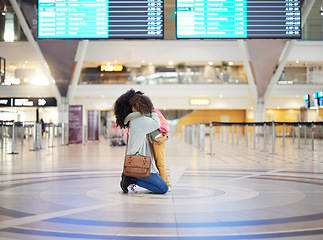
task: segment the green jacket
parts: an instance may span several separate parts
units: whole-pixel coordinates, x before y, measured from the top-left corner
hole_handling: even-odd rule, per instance
[[[134,112],[132,113],[131,113],[125,118],[124,123],[125,125],[132,120],[136,118],[138,118],[142,116],[151,117],[152,117],[152,114],[151,113],[147,114],[140,115],[142,114],[139,112]],[[151,143],[155,140],[156,136],[157,136],[161,134],[159,130],[157,128],[156,130],[150,133],[149,134],[149,140]]]

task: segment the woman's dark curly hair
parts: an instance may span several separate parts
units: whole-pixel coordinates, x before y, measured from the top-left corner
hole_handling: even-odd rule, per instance
[[[137,94],[131,98],[129,102],[131,107],[142,114],[142,115],[145,114],[151,113],[153,109],[154,108],[151,100],[148,96],[144,95],[141,95]]]
[[[130,89],[119,97],[114,104],[114,113],[116,117],[116,124],[121,128],[125,128],[129,126],[129,123],[125,125],[124,122],[124,118],[125,120],[126,116],[133,112],[132,109],[132,107],[129,102],[131,98],[132,98],[136,95],[143,95],[143,93],[139,91],[135,91],[134,89]]]

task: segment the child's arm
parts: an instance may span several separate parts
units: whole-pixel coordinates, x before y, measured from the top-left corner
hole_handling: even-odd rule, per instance
[[[163,134],[162,137],[160,137],[154,140],[154,143],[155,141],[157,145],[161,145],[162,144],[168,140],[168,135],[167,134]]]

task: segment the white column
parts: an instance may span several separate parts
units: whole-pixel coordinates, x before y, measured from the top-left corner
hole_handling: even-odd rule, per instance
[[[254,122],[264,122],[265,120],[265,111],[266,111],[264,99],[263,98],[259,98],[258,97],[257,102],[254,108]]]
[[[241,52],[242,58],[244,65],[248,82],[250,93],[254,102],[255,103],[256,103],[258,95],[257,87],[255,83],[255,78],[252,71],[251,64],[252,64],[250,58],[246,41],[242,40],[238,40],[238,44]]]
[[[67,100],[69,104],[73,103],[73,99],[75,95],[76,89],[80,76],[85,56],[86,53],[89,40],[84,40],[79,42],[78,47],[75,58],[76,65],[74,71],[72,75],[72,80],[70,85],[68,89],[67,96]]]
[[[62,101],[59,103],[58,104],[58,122],[61,123],[68,123],[68,111],[69,107],[68,109],[69,103],[68,105],[67,99],[66,97],[62,97]]]

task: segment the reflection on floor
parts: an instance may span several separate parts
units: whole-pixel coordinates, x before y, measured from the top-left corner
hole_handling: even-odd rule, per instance
[[[57,142],[53,148],[45,147],[38,151],[31,151],[27,144],[16,147],[18,154],[10,154],[10,144],[1,142],[0,207],[0,239],[30,239],[34,240],[75,239],[164,239],[168,240],[179,239],[197,240],[202,239],[272,239],[323,240],[323,140],[315,140],[315,149],[313,152],[309,141],[305,144],[303,139],[300,149],[291,139],[287,139],[284,149],[280,138],[276,144],[275,155],[269,147],[265,148],[259,143],[255,149],[241,140],[240,145],[214,140],[212,155],[206,139],[206,150],[202,151],[183,141],[180,135],[173,135],[166,145],[166,163],[172,187],[170,192],[164,195],[152,194],[138,187],[124,195],[119,187],[124,147],[111,147],[107,139],[82,145],[62,146]]]

